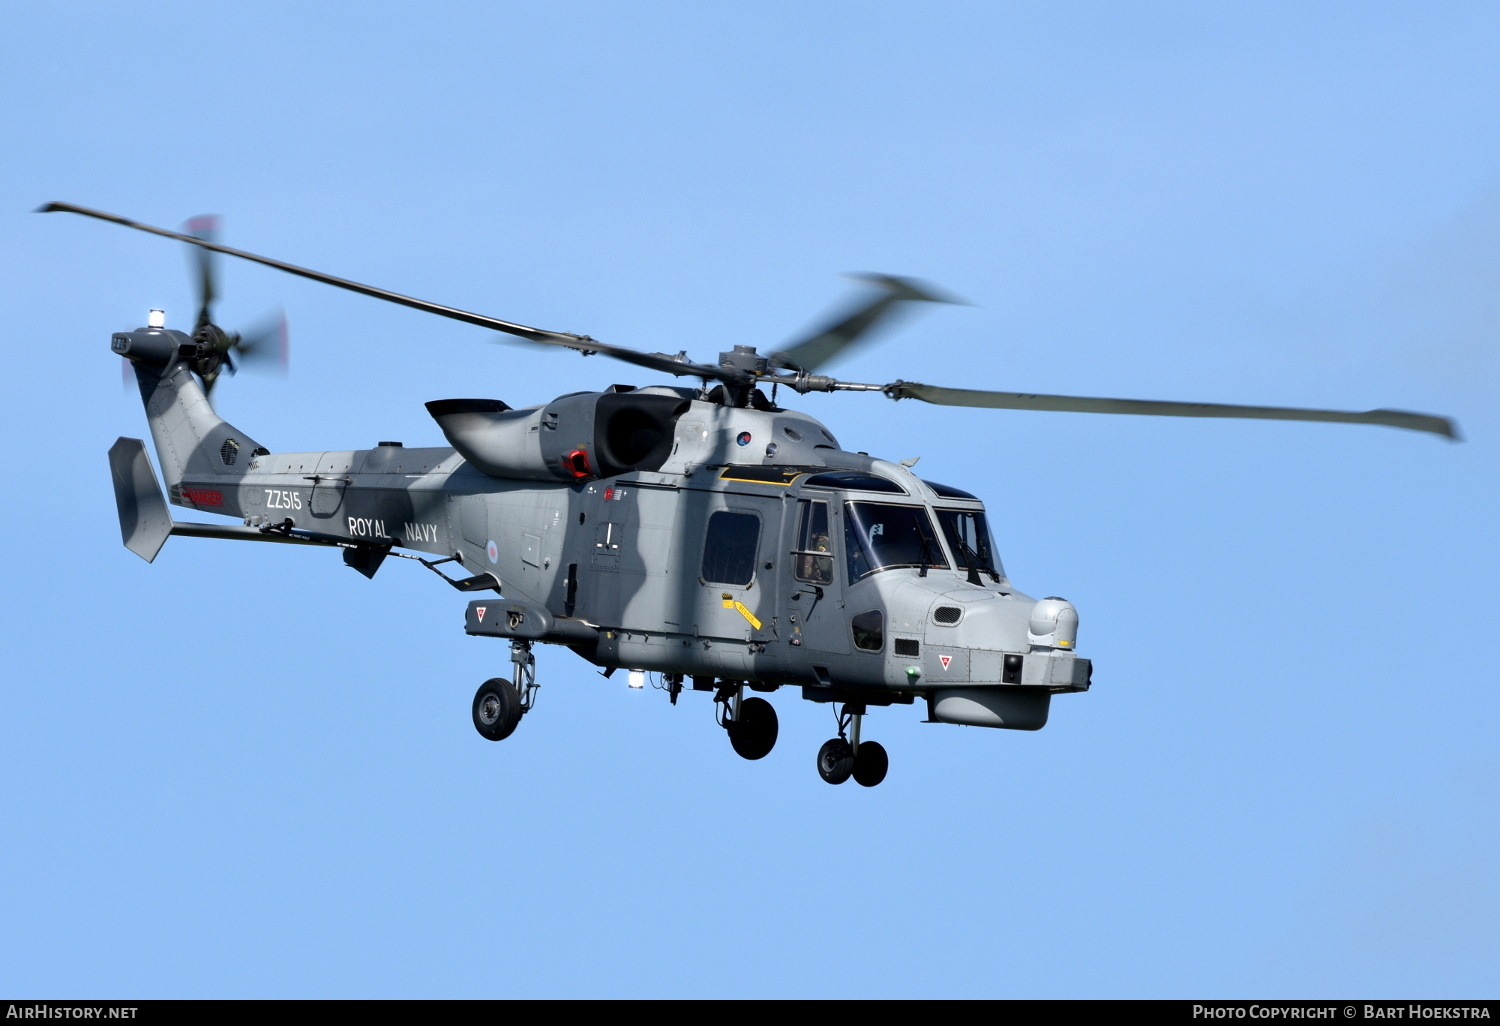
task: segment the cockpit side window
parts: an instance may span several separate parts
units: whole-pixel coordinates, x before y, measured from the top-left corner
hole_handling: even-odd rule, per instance
[[[993,548],[984,512],[975,510],[937,509],[937,516],[959,569],[972,571],[976,574],[987,574],[997,582],[1003,575],[1003,570]]]
[[[948,565],[927,512],[924,507],[871,502],[846,502],[845,507],[845,545],[847,556],[848,579],[851,584],[873,572],[894,567],[920,567],[925,574],[926,569],[945,569]]]
[[[804,500],[800,502],[800,517],[794,557],[795,576],[799,580],[820,584],[831,584],[833,579],[833,550],[830,536],[828,503]]]

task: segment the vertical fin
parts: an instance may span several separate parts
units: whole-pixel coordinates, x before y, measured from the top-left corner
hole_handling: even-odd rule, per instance
[[[164,497],[141,440],[120,437],[109,450],[109,458],[123,542],[127,548],[148,562],[152,562],[172,531],[172,520]]]

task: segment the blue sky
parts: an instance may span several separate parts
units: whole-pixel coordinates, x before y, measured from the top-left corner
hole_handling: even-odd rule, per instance
[[[0,16],[0,290],[11,323],[0,471],[7,552],[0,659],[0,993],[32,996],[1488,996],[1500,982],[1500,760],[1493,646],[1500,254],[1500,11],[1488,4],[55,4],[10,4]],[[175,538],[150,567],[119,546],[104,452],[146,426],[106,344],[158,305],[179,325],[192,317],[187,262],[173,243],[32,208],[61,199],[164,225],[214,211],[230,244],[469,309],[629,345],[709,356],[737,342],[775,347],[850,294],[841,273],[871,270],[925,277],[974,304],[934,309],[834,369],[850,377],[1081,394],[1441,412],[1461,421],[1464,444],[1379,428],[960,411],[854,395],[796,399],[851,447],[902,460],[985,497],[1010,576],[1029,593],[1073,599],[1096,688],[1059,699],[1036,735],[925,724],[909,709],[869,717],[893,764],[881,788],[827,787],[812,769],[832,716],[783,691],[779,747],[759,764],[734,757],[701,697],[630,691],[564,651],[542,652],[540,706],[502,746],[477,738],[466,710],[476,684],[504,668],[504,646],[461,633],[462,598],[406,564],[366,581],[329,555]],[[423,401],[479,393],[520,405],[641,376],[616,364],[491,345],[483,332],[252,267],[226,266],[220,322],[241,325],[283,305],[292,324],[293,376],[229,380],[219,391],[223,414],[275,449],[438,443]]]

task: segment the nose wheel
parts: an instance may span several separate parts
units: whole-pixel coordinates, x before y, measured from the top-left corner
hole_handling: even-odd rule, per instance
[[[851,775],[854,767],[855,755],[851,746],[847,741],[840,737],[826,741],[819,750],[817,758],[818,773],[825,782],[836,785],[845,782]]]
[[[860,742],[860,730],[864,710],[862,706],[845,705],[843,712],[838,716],[839,736],[824,743],[819,750],[817,757],[817,769],[821,779],[830,784],[841,784],[852,777],[860,786],[873,787],[885,780],[889,764],[887,752],[878,742]]]
[[[884,780],[888,770],[889,762],[887,753],[883,746],[877,742],[863,742],[855,753],[852,774],[857,783],[866,787],[874,787]]]

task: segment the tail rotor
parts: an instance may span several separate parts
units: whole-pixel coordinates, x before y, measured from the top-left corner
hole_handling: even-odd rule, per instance
[[[226,331],[213,321],[213,306],[218,297],[218,254],[210,249],[195,245],[190,247],[190,259],[197,284],[198,308],[193,334],[199,353],[193,363],[193,369],[203,381],[205,393],[210,394],[221,373],[236,374],[241,367],[286,374],[289,363],[289,333],[284,311],[278,310],[243,333]],[[183,226],[183,233],[210,245],[216,245],[221,221],[216,215],[201,215],[190,219]]]

